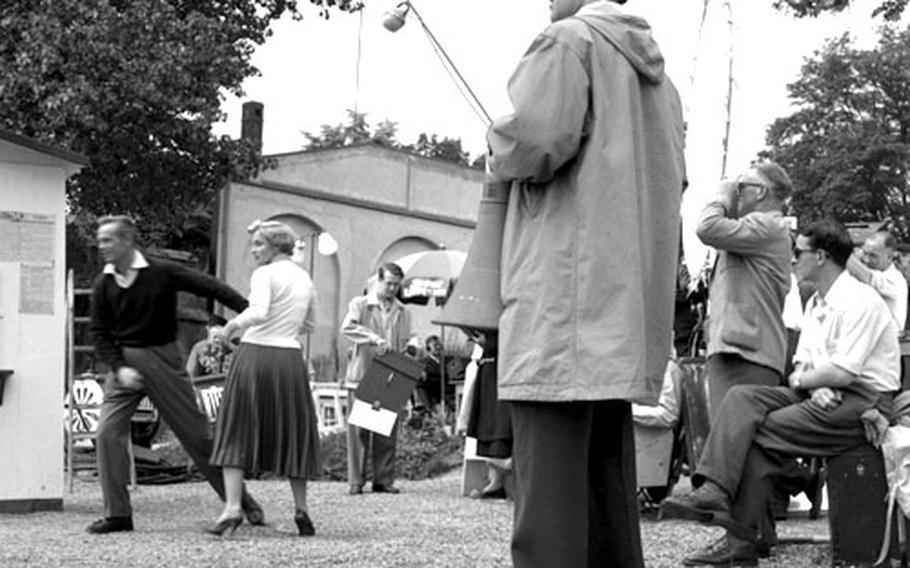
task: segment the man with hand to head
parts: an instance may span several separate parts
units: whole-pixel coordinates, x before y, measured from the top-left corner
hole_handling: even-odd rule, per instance
[[[895,265],[893,261],[896,256],[896,243],[892,234],[887,231],[878,231],[867,238],[860,249],[854,251],[847,263],[847,270],[857,279],[873,287],[882,297],[892,314],[898,327],[899,334],[904,330],[906,322],[908,298],[908,285],[903,275]]]
[[[703,243],[716,249],[718,255],[709,290],[708,341],[706,372],[710,392],[709,410],[713,418],[729,387],[738,384],[779,385],[784,372],[787,347],[787,337],[782,316],[784,301],[790,286],[791,239],[788,225],[783,216],[783,210],[792,190],[791,180],[784,170],[774,162],[760,162],[753,165],[735,181],[722,183],[717,194],[704,208],[696,229],[697,235]]]

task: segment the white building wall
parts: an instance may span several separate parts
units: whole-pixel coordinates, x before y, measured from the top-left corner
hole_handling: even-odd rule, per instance
[[[61,166],[19,164],[21,155],[0,146],[0,210],[49,215],[54,219],[53,254],[53,314],[20,313],[21,286],[22,262],[0,262],[0,369],[12,369],[14,373],[7,382],[0,411],[0,454],[3,464],[0,468],[0,511],[8,501],[63,500],[63,396],[65,384],[65,236],[64,185],[67,174]]]

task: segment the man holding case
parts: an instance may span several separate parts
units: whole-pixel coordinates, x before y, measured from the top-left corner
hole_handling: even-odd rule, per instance
[[[683,124],[678,94],[664,72],[662,55],[645,20],[624,14],[615,2],[600,0],[552,0],[550,25],[536,38],[520,62],[508,85],[514,112],[495,121],[488,132],[490,183],[511,184],[503,236],[500,288],[504,307],[500,320],[499,399],[511,402],[517,491],[511,558],[516,567],[585,566],[642,567],[631,402],[656,402],[670,349],[678,241],[679,205],[684,181]]]
[[[351,300],[341,327],[342,335],[354,344],[345,379],[349,392],[348,400],[353,402],[353,395],[374,355],[383,355],[389,351],[404,352],[411,337],[410,314],[396,297],[404,275],[402,270],[396,263],[385,263],[378,268],[378,279],[372,290]],[[376,493],[398,494],[400,490],[394,486],[398,423],[398,419],[388,437],[354,425],[348,425],[347,446],[349,495],[362,494],[368,457],[372,456],[372,490]]]

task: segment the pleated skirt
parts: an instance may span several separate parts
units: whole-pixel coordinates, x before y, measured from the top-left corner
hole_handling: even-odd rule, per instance
[[[512,456],[512,430],[509,403],[498,400],[496,364],[495,360],[480,365],[476,379],[467,429],[467,435],[477,439],[476,452],[478,456],[494,458],[507,458]]]
[[[236,352],[227,377],[215,429],[215,439],[210,463],[217,466],[237,467],[251,473],[269,472],[276,475],[294,478],[312,478],[319,473],[319,440],[316,411],[301,350],[241,343]]]

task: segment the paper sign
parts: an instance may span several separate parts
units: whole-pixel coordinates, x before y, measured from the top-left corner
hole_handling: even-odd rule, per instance
[[[377,433],[387,437],[391,434],[393,428],[398,415],[398,413],[380,407],[376,408],[372,405],[355,398],[348,419],[348,423]]]
[[[348,419],[348,423],[388,436],[391,432],[398,414],[413,390],[422,371],[422,364],[401,354],[391,352],[380,356],[375,356],[367,367],[361,382],[354,393],[351,414]]]

